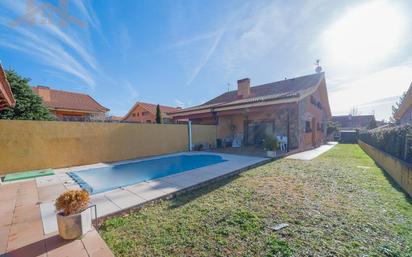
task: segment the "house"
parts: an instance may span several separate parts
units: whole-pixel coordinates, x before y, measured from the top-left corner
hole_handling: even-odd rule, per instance
[[[5,108],[14,106],[15,102],[14,96],[13,96],[10,85],[7,80],[6,75],[1,64],[0,65],[0,110],[4,109]]]
[[[412,82],[404,98],[397,111],[394,115],[395,120],[401,125],[411,125],[412,123]]]
[[[155,104],[140,102],[136,102],[135,104],[123,118],[122,121],[125,122],[148,123],[156,123],[156,111],[157,105]],[[162,118],[164,123],[173,123],[172,118],[168,114],[168,113],[177,111],[182,109],[178,107],[173,107],[160,105],[160,109]]]
[[[297,149],[304,150],[321,145],[326,139],[326,125],[331,115],[324,72],[314,74],[251,87],[251,83],[249,78],[238,80],[237,90],[227,92],[201,105],[180,110],[171,114],[175,120],[188,119],[195,124],[213,124],[217,125],[218,138],[225,142],[241,138],[242,145],[261,145],[264,138],[268,136],[278,136],[287,137],[287,149]]]
[[[58,120],[67,121],[102,121],[105,119],[105,115],[109,110],[109,109],[101,105],[89,95],[85,94],[65,91],[52,89],[48,87],[44,86],[36,86],[32,88],[33,92],[42,98],[44,105],[55,115]]]
[[[338,124],[341,130],[357,130],[355,129],[361,130],[367,130],[373,120],[375,120],[375,119],[374,115],[349,115],[333,116],[331,121],[337,124]]]

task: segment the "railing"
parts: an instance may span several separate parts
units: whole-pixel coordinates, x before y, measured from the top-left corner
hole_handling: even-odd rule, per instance
[[[408,126],[399,126],[397,127],[388,127],[366,131],[359,134],[359,139],[368,144],[397,158],[412,164],[412,127]]]

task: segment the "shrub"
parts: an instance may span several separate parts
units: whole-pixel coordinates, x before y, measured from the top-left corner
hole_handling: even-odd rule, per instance
[[[274,151],[279,149],[279,143],[277,139],[269,136],[264,139],[264,149],[268,151]]]
[[[83,190],[70,190],[61,194],[57,199],[55,204],[56,210],[64,216],[75,214],[80,212],[88,206],[90,199],[89,193],[87,191]]]
[[[400,127],[390,127],[361,132],[359,135],[359,139],[368,144],[402,160],[412,163],[412,151],[411,147],[412,139],[411,137],[412,129],[410,126],[404,126]]]

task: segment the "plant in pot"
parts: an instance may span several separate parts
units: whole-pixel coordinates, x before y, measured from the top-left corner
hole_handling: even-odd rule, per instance
[[[276,138],[267,136],[269,137],[267,137],[265,138],[264,143],[264,148],[266,151],[266,153],[267,157],[274,158],[276,157],[276,149],[277,151],[279,147],[279,143]]]
[[[69,240],[77,238],[85,234],[91,230],[92,226],[91,209],[88,208],[90,197],[88,192],[84,190],[70,190],[61,194],[57,199],[55,203],[57,214],[57,222],[58,226],[59,234],[63,239]]]

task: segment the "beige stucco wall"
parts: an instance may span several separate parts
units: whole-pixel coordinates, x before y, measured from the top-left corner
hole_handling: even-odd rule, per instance
[[[215,147],[216,143],[216,139],[217,129],[215,125],[192,125],[192,138],[193,144],[203,143],[207,143],[213,147]]]
[[[379,150],[378,149],[359,140],[358,143],[361,148],[393,178],[400,186],[402,188],[412,197],[412,166],[384,152]]]
[[[170,124],[141,124],[107,123],[56,122],[32,121],[14,121],[0,120],[0,175],[11,172],[47,168],[65,167],[103,162],[109,162],[182,151],[186,151],[188,147],[188,131],[186,125]],[[216,126],[195,125],[193,129],[193,143],[203,142],[207,141],[212,143],[216,142]]]

